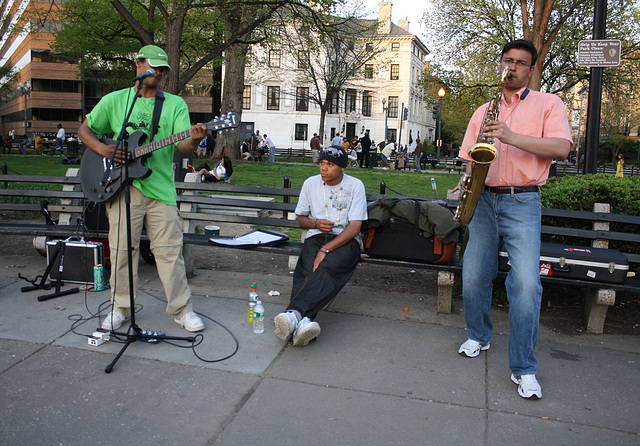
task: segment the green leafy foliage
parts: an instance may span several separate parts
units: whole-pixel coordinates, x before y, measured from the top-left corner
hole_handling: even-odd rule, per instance
[[[542,189],[541,200],[544,207],[575,210],[592,211],[594,203],[610,203],[612,213],[632,215],[640,215],[640,179],[633,177],[617,178],[612,175],[601,174],[593,175],[568,175],[550,178],[546,186]]]

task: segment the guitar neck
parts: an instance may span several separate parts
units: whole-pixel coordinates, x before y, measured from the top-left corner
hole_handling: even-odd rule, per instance
[[[133,158],[136,159],[148,154],[154,151],[174,143],[178,142],[191,136],[191,128],[182,132],[157,140],[147,144],[142,145],[138,147],[133,150]]]

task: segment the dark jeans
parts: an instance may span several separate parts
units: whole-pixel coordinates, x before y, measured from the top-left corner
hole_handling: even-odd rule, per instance
[[[205,174],[204,176],[203,174],[203,180],[206,182],[217,182],[221,180],[217,179],[214,175],[209,174]],[[210,171],[212,170],[208,163],[205,162],[195,168],[195,172],[198,172],[203,169]]]
[[[318,312],[330,303],[347,283],[357,266],[360,255],[360,244],[354,239],[328,254],[314,273],[313,268],[313,263],[321,247],[334,237],[323,234],[306,239],[305,241],[294,272],[291,300],[287,310],[297,310],[303,317],[307,317],[312,320],[317,316]]]

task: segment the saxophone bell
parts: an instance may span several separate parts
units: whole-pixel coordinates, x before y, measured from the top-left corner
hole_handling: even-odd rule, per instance
[[[501,74],[497,89],[485,113],[482,125],[475,144],[466,151],[472,162],[471,172],[463,177],[461,188],[460,201],[455,214],[454,219],[463,225],[467,225],[471,221],[479,198],[484,188],[484,183],[491,163],[497,159],[498,155],[498,151],[494,145],[494,139],[483,135],[484,131],[484,125],[491,121],[497,120],[499,115],[501,97],[507,80],[512,74],[508,65],[506,66]]]

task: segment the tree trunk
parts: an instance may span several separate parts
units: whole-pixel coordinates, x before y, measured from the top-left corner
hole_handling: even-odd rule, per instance
[[[321,110],[319,128],[319,134],[320,144],[324,144],[323,140],[324,138],[324,132],[326,113],[326,107],[322,107]]]
[[[164,78],[163,90],[172,94],[179,94],[178,85],[180,70],[180,47],[184,21],[183,18],[174,18],[167,21],[165,50],[167,54],[169,63],[171,70]]]
[[[229,112],[235,112],[241,120],[245,73],[245,63],[249,45],[245,44],[234,44],[228,49],[225,61],[225,71],[223,89],[223,96],[221,108],[221,114]],[[241,158],[240,142],[240,130],[235,130],[222,133],[216,137],[216,145],[213,157],[219,158],[223,156],[227,156],[233,160]]]

